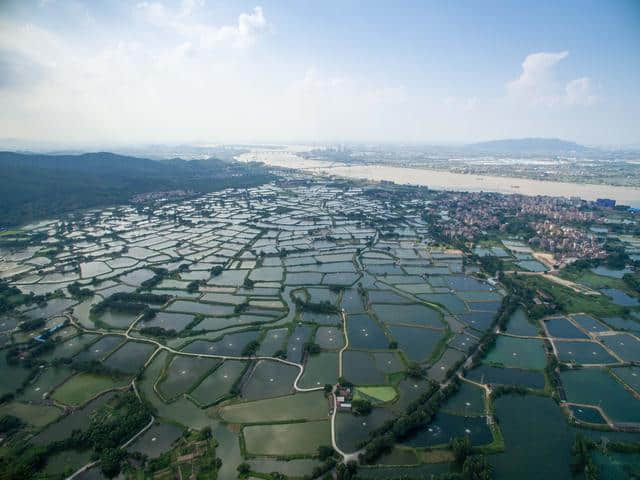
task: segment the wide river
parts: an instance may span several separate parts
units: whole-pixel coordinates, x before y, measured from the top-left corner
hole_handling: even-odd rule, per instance
[[[454,173],[445,171],[380,165],[349,165],[312,160],[307,160],[290,152],[252,152],[237,157],[241,161],[260,161],[268,165],[304,170],[312,172],[342,177],[394,182],[398,184],[423,185],[436,190],[469,191],[475,192],[480,191],[508,194],[539,195],[570,197],[579,197],[586,200],[595,200],[599,198],[608,198],[615,199],[617,203],[640,208],[640,188],[615,186],[558,182],[506,177],[501,177]]]

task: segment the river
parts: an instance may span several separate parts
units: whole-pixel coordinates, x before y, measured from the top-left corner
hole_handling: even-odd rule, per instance
[[[476,192],[481,191],[508,194],[539,195],[566,197],[578,197],[591,201],[601,198],[615,199],[617,203],[640,208],[640,189],[631,187],[546,181],[509,177],[502,177],[455,173],[445,171],[384,165],[350,165],[314,160],[307,160],[291,152],[271,151],[269,152],[251,152],[238,157],[238,161],[259,161],[272,166],[298,169],[316,173],[376,181],[391,181],[399,184],[422,185],[437,190],[466,191]]]

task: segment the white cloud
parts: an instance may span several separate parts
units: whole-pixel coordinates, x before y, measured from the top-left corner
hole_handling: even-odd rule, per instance
[[[258,37],[268,30],[269,25],[264,15],[262,7],[257,6],[250,12],[241,13],[238,17],[237,24],[217,26],[209,25],[201,20],[200,9],[204,2],[192,1],[182,1],[181,6],[174,10],[167,8],[163,3],[155,2],[142,2],[137,5],[138,9],[149,23],[159,28],[168,29],[203,48],[208,49],[227,44],[237,48],[245,48],[253,45]]]
[[[555,88],[553,76],[553,67],[559,62],[568,56],[567,50],[560,52],[541,52],[528,55],[522,63],[522,71],[519,77],[507,84],[507,90],[509,96],[518,100],[523,100],[529,103],[551,105],[557,102],[558,98],[554,93]]]
[[[457,109],[462,111],[469,112],[476,109],[480,105],[480,100],[476,97],[464,97],[448,96],[442,99],[442,103],[447,107],[451,109]]]
[[[90,44],[78,42],[66,35],[31,24],[27,25],[0,20],[0,51],[9,61],[0,61],[0,73],[8,79],[0,83],[0,110],[12,114],[0,116],[0,129],[3,137],[27,138],[31,137],[62,142],[186,141],[201,138],[238,138],[244,124],[252,134],[258,129],[246,121],[246,112],[252,109],[256,112],[268,106],[275,107],[270,100],[258,98],[250,83],[251,75],[242,75],[238,70],[246,65],[235,59],[230,45],[227,50],[228,55],[200,56],[191,42],[176,35],[162,36],[168,41],[154,44],[138,41],[135,36],[115,40],[110,37],[95,37]],[[238,31],[243,43],[251,34],[251,19],[244,18]]]
[[[301,83],[301,86],[303,90],[311,92],[321,90],[326,91],[345,85],[353,81],[349,78],[344,76],[324,76],[314,67],[309,67],[306,71]]]
[[[592,105],[597,101],[597,97],[593,92],[590,77],[582,77],[571,81],[565,86],[566,96],[566,100],[569,105],[577,105],[588,106]]]
[[[522,63],[522,72],[518,78],[507,83],[507,97],[515,102],[531,106],[557,107],[578,106],[588,106],[594,104],[597,98],[592,90],[590,77],[583,77],[571,80],[563,87],[561,82],[555,80],[555,69],[557,64],[569,56],[569,51],[559,52],[541,52],[528,55]]]
[[[163,143],[336,140],[417,141],[459,139],[470,140],[512,136],[556,136],[574,138],[584,135],[601,106],[589,115],[575,115],[578,107],[596,103],[595,89],[588,77],[555,81],[556,66],[569,56],[566,52],[537,53],[526,57],[520,76],[508,84],[508,94],[493,98],[479,97],[473,89],[430,90],[427,80],[420,85],[401,74],[382,77],[354,66],[331,71],[331,63],[319,63],[324,68],[305,68],[308,52],[301,58],[293,58],[268,49],[238,49],[255,43],[271,27],[260,7],[236,15],[234,21],[212,22],[198,0],[171,7],[163,3],[144,3],[129,12],[130,17],[117,36],[108,28],[96,28],[93,36],[75,33],[87,24],[80,14],[64,29],[47,29],[41,24],[0,18],[0,112],[1,137],[55,141],[64,144],[101,144],[107,147],[121,143]],[[531,108],[522,108],[530,105],[532,98],[543,98]],[[556,108],[550,116],[548,104]]]

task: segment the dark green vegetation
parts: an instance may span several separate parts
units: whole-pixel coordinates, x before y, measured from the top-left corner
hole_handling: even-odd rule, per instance
[[[5,478],[14,479],[32,478],[46,463],[49,458],[59,452],[75,450],[93,450],[93,457],[101,461],[102,472],[109,477],[117,475],[120,471],[121,462],[125,455],[119,447],[148,423],[151,417],[151,412],[145,404],[141,404],[133,393],[114,397],[110,402],[96,411],[83,430],[73,430],[69,437],[37,447],[29,447],[20,437],[8,445],[12,455],[2,456],[0,467],[6,476]]]
[[[0,279],[0,314],[12,311],[17,307],[21,305],[31,305],[35,303],[43,304],[46,300],[46,296],[39,296],[32,293],[28,295],[23,294],[20,290],[14,286],[11,286],[6,280]]]
[[[98,316],[108,309],[124,312],[128,312],[137,315],[142,313],[142,320],[144,321],[152,319],[155,316],[156,312],[150,308],[148,304],[163,304],[172,298],[168,295],[160,295],[148,293],[129,293],[119,292],[112,295],[96,304],[91,309],[91,314]]]
[[[271,178],[260,166],[247,166],[215,159],[187,161],[179,159],[160,161],[117,155],[105,152],[77,155],[28,155],[9,152],[0,152],[0,203],[3,207],[0,211],[0,225],[16,225],[37,219],[81,209],[127,202],[133,195],[151,192],[179,190],[202,193],[230,188],[244,188],[262,184]]]
[[[505,276],[504,282],[516,292],[517,296],[522,299],[529,317],[535,319],[558,312],[569,313],[590,313],[600,318],[621,315],[626,316],[628,312],[622,307],[614,304],[604,295],[595,296],[578,293],[569,288],[550,281],[541,276]],[[535,304],[537,303],[532,302],[537,292],[541,292],[554,301]]]

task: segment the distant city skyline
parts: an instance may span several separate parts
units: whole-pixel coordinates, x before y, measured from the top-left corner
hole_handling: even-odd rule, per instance
[[[394,142],[428,144],[463,143],[505,138],[554,137],[589,145],[640,145],[640,2],[634,1],[497,2],[325,2],[245,1],[223,2],[196,0],[170,1],[117,1],[6,0],[0,4],[0,144],[82,148],[130,145],[266,142],[305,143]]]

